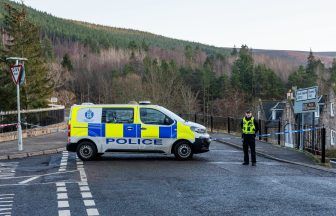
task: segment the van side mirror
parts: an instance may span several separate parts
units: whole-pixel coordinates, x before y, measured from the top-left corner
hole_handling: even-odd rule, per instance
[[[173,120],[167,117],[164,118],[164,123],[165,125],[169,125],[173,123]]]

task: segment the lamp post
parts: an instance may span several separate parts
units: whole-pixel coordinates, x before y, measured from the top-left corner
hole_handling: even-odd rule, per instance
[[[17,109],[18,121],[17,125],[18,139],[18,150],[21,151],[23,150],[22,130],[21,123],[20,106],[20,88],[21,76],[19,76],[18,80],[14,83],[16,83],[17,95]],[[19,57],[9,57],[5,59],[7,60],[5,61],[15,61],[15,65],[13,66],[19,66],[19,61],[23,61],[22,62],[29,60],[28,59]],[[21,73],[22,71],[18,72]],[[13,73],[12,70],[11,72]],[[22,70],[24,70],[23,68]]]

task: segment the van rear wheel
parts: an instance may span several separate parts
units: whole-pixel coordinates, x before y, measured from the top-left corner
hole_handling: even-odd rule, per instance
[[[187,160],[192,158],[193,154],[191,146],[188,142],[184,141],[177,143],[174,147],[174,154],[176,158],[176,159],[181,160]]]
[[[93,160],[97,155],[97,151],[96,146],[92,143],[88,141],[82,141],[77,148],[77,150],[76,152],[78,156],[81,160],[86,161]]]

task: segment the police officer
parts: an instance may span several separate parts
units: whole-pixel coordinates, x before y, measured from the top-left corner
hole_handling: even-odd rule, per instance
[[[241,122],[242,134],[243,141],[244,161],[243,165],[248,165],[249,163],[249,158],[248,149],[250,146],[251,156],[252,166],[256,166],[256,160],[255,141],[256,133],[259,129],[259,127],[258,122],[253,118],[251,110],[247,110],[244,117]]]

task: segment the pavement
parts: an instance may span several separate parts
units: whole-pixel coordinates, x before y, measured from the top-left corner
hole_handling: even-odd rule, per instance
[[[23,141],[23,151],[18,151],[18,145],[17,140],[4,142],[0,142],[0,159],[11,159],[20,158],[39,155],[61,152],[65,150],[65,146],[67,141],[67,136],[66,132],[57,132],[59,133],[54,133],[36,137],[24,138]]]
[[[258,155],[264,157],[275,160],[279,161],[308,167],[336,173],[336,170],[328,167],[322,166],[316,162],[312,156],[296,149],[291,148],[277,145],[269,143],[256,139],[256,151]],[[242,149],[242,138],[231,134],[219,133],[214,133],[210,135],[217,141],[221,143],[227,144],[239,149]]]
[[[0,215],[41,215],[45,216],[54,215],[59,216],[70,215],[74,216],[89,215],[163,215],[190,215],[194,216],[203,215],[257,215],[279,215],[283,216],[290,215],[336,215],[336,174],[278,161],[259,156],[257,167],[241,165],[243,156],[242,151],[229,145],[213,141],[209,152],[195,155],[193,159],[188,161],[176,161],[173,155],[155,154],[136,154],[106,153],[99,160],[84,162],[79,160],[75,153],[65,151],[53,154],[9,160],[0,160]]]

